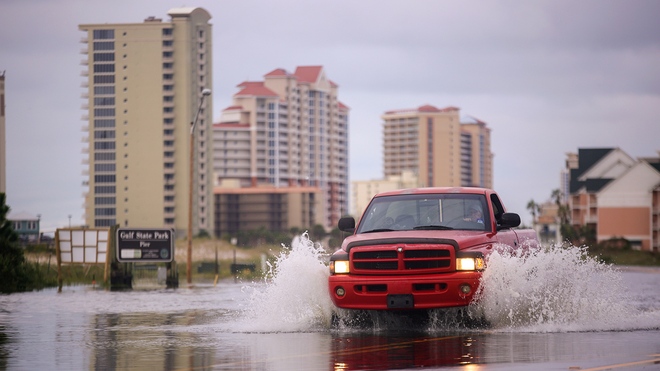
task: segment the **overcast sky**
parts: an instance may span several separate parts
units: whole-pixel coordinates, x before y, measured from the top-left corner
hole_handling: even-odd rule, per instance
[[[83,223],[83,132],[81,86],[83,35],[77,25],[92,23],[139,23],[151,15],[167,21],[170,8],[200,6],[211,12],[213,28],[213,92],[214,116],[217,120],[243,80],[263,80],[264,74],[281,67],[292,73],[298,65],[323,65],[329,79],[339,85],[339,99],[350,108],[350,180],[382,179],[382,114],[387,110],[415,108],[425,104],[460,107],[462,113],[485,121],[492,131],[491,145],[494,156],[494,185],[509,211],[519,212],[527,225],[532,223],[525,206],[530,199],[543,203],[557,187],[566,153],[592,147],[619,147],[633,157],[657,156],[660,139],[660,0],[535,1],[347,0],[318,1],[300,0],[201,0],[192,3],[164,0],[0,0],[0,71],[6,70],[7,201],[13,212],[41,213],[44,230],[67,226],[69,214],[74,224]]]

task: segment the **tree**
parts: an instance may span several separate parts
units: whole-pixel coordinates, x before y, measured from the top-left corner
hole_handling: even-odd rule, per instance
[[[554,189],[551,196],[557,206],[557,214],[560,220],[560,225],[564,225],[569,223],[569,210],[568,205],[562,202],[562,195],[560,189]]]
[[[532,216],[532,224],[536,226],[537,218],[537,214],[540,213],[541,207],[539,204],[537,204],[533,199],[528,202],[526,207],[530,212]]]
[[[0,193],[0,293],[8,293],[30,289],[33,283],[30,275],[31,267],[25,259],[22,248],[18,244],[18,235],[14,230],[10,221],[6,217],[10,209],[5,203],[6,197],[5,193]]]
[[[18,234],[14,230],[10,221],[5,218],[10,210],[10,208],[5,204],[6,200],[6,196],[5,193],[0,193],[0,243],[2,243],[1,247],[5,247],[5,243],[10,243],[18,241]]]

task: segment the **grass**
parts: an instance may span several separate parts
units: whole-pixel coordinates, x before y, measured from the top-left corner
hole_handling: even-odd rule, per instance
[[[606,263],[610,264],[626,266],[635,266],[658,267],[660,266],[660,254],[646,251],[639,251],[628,249],[618,249],[593,247],[588,250],[589,255],[593,256]]]

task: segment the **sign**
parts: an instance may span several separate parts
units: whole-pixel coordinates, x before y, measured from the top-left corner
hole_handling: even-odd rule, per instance
[[[106,257],[108,253],[108,248],[110,232],[109,229],[97,228],[90,229],[84,228],[66,228],[56,230],[56,250],[60,262],[66,264],[102,264],[106,262]]]
[[[172,262],[174,253],[174,238],[172,229],[127,229],[119,228],[117,231],[117,261],[122,262]]]

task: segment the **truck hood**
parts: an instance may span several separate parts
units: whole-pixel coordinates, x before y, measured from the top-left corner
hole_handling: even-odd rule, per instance
[[[438,240],[442,239],[455,241],[462,251],[463,250],[493,242],[492,241],[492,233],[481,231],[453,230],[439,231],[416,230],[414,231],[397,231],[355,234],[348,237],[343,241],[341,249],[347,252],[347,246],[354,244],[359,244],[363,246],[372,240],[375,246],[390,243],[405,243],[407,239],[411,243],[415,243],[425,239],[430,240]]]

